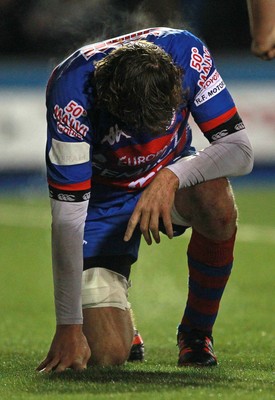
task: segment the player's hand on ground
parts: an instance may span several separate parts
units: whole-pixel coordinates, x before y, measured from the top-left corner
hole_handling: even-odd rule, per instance
[[[160,243],[159,224],[159,219],[162,219],[168,237],[173,238],[173,230],[171,218],[171,208],[174,201],[175,193],[178,188],[179,181],[175,174],[168,169],[163,169],[158,173],[154,179],[142,194],[129,221],[124,238],[125,241],[129,241],[137,225],[140,224],[140,229],[148,245],[152,243],[152,235],[156,243]]]
[[[53,371],[59,373],[65,371],[68,367],[76,371],[81,371],[86,369],[88,361],[91,355],[90,349],[85,336],[82,332],[82,325],[58,325],[57,329],[47,356],[37,368],[37,371],[47,373]]]

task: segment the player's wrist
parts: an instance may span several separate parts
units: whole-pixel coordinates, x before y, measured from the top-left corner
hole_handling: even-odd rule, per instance
[[[81,324],[57,324],[56,327],[56,332],[57,334],[62,333],[73,333],[75,334],[82,333],[82,329],[83,325]]]
[[[167,182],[167,186],[168,186],[175,190],[174,191],[178,190],[179,186],[179,179],[177,175],[171,170],[169,168],[165,168],[161,171],[163,175],[164,173]]]

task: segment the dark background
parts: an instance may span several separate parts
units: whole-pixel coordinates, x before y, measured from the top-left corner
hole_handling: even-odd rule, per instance
[[[102,40],[149,27],[164,26],[187,29],[199,36],[209,47],[221,74],[240,106],[242,116],[246,122],[255,151],[257,168],[247,177],[236,178],[240,184],[255,177],[261,182],[270,182],[275,179],[274,102],[272,95],[274,84],[274,62],[265,62],[252,55],[250,48],[251,41],[246,0],[144,0],[140,1],[126,0],[0,0],[0,100],[2,105],[0,114],[0,191],[19,189],[21,186],[23,192],[32,188],[45,187],[44,166],[45,115],[44,96],[45,88],[52,69],[67,56],[82,45]],[[41,146],[32,140],[32,130],[36,132],[34,138],[40,137]],[[25,135],[32,144],[28,152],[25,147]],[[31,120],[31,132],[29,125]]]
[[[141,1],[125,0],[30,0],[26,1],[12,0],[0,0],[0,55],[8,57],[41,57],[50,56],[61,57],[81,46],[88,43],[117,36],[125,33],[152,26],[166,26],[189,29],[203,39],[212,51],[222,53],[230,53],[242,50],[250,51],[250,36],[246,0],[172,0],[168,1],[146,0]]]

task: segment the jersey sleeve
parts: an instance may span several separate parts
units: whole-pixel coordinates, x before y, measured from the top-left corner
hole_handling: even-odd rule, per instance
[[[91,125],[87,114],[88,100],[83,88],[85,87],[83,80],[87,75],[79,68],[72,69],[70,73],[66,73],[66,68],[61,65],[53,73],[48,85],[46,102],[47,108],[47,135],[46,156],[47,176],[49,187],[50,197],[60,201],[75,202],[84,201],[89,199],[91,185],[92,169],[90,160],[91,146]]]
[[[200,129],[211,144],[189,157],[179,158],[173,165],[167,167],[179,177],[179,188],[191,186],[206,181],[222,177],[243,175],[249,173],[253,166],[253,152],[243,123],[238,113],[234,102],[222,78],[217,70],[213,59],[209,51],[202,41],[186,31],[176,32],[171,42],[170,47],[175,62],[182,67],[184,74],[183,85],[186,95],[186,105]]]
[[[184,88],[187,92],[188,104],[191,113],[195,121],[209,142],[211,142],[245,128],[244,127],[234,102],[217,68],[210,52],[204,43],[199,39],[188,32],[183,31],[179,36],[175,45],[178,49],[174,49],[175,57],[175,61],[181,65],[184,71]]]

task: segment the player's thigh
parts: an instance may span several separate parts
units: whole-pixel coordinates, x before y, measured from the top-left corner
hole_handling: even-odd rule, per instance
[[[126,242],[123,239],[129,220],[139,198],[140,193],[135,194],[123,193],[120,196],[108,198],[108,201],[99,201],[93,199],[90,203],[85,225],[83,250],[84,258],[84,270],[99,264],[115,271],[123,273],[122,264],[132,264],[137,260],[141,236],[140,229],[136,229],[130,241]]]

